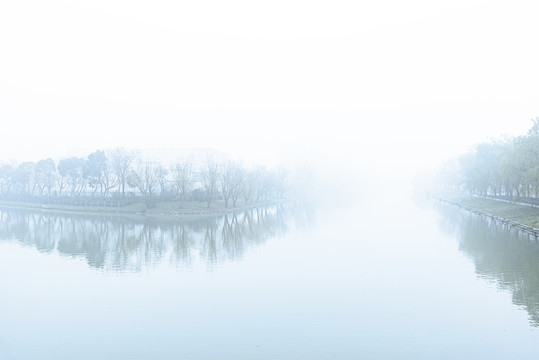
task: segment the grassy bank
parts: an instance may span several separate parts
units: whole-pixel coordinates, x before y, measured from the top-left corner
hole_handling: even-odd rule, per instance
[[[209,209],[206,202],[194,201],[179,202],[177,201],[165,201],[157,203],[155,206],[147,207],[145,203],[140,202],[124,206],[118,206],[106,207],[57,204],[50,204],[34,202],[4,201],[0,201],[0,207],[7,208],[37,210],[47,212],[54,212],[78,214],[124,215],[130,216],[134,215],[139,216],[157,217],[168,216],[210,216],[245,210],[260,206],[268,205],[270,203],[245,204],[241,202],[238,206],[225,208],[223,201],[215,201]]]
[[[456,193],[442,192],[440,193],[432,193],[432,196],[484,215],[490,215],[513,224],[514,223],[519,224],[539,230],[539,210],[538,208],[512,203],[476,197],[461,193]]]

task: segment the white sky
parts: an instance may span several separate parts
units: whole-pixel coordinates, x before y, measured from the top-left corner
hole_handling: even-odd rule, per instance
[[[539,5],[534,1],[276,1],[127,1],[105,0],[71,1],[16,1],[0,2],[0,160],[14,159],[25,160],[120,146],[132,148],[213,147],[237,155],[270,163],[322,157],[324,162],[351,160],[396,167],[423,165],[467,150],[475,143],[503,133],[521,134],[531,125],[530,119],[539,116],[539,49],[537,45]]]

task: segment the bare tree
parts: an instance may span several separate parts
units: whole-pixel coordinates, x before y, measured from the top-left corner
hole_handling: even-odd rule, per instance
[[[239,163],[230,161],[224,163],[221,167],[220,175],[220,179],[221,189],[224,201],[225,208],[227,208],[230,199],[232,199],[234,208],[236,206],[237,200],[242,189],[243,181],[243,173],[242,168]]]
[[[153,171],[157,182],[159,186],[160,193],[160,197],[164,197],[167,196],[168,187],[167,185],[167,181],[168,171],[165,167],[160,164],[155,164],[153,167]]]
[[[58,172],[58,176],[56,178],[56,183],[58,190],[58,196],[61,196],[63,191],[65,187],[66,188],[69,182],[69,178],[67,173],[62,173]]]
[[[270,176],[266,168],[262,167],[258,167],[254,173],[254,180],[255,196],[256,202],[267,200],[268,195],[271,182]]]
[[[89,185],[93,190],[94,195],[99,188],[100,194],[103,195],[103,190],[102,186],[103,182],[103,175],[107,166],[105,152],[101,150],[97,150],[89,155],[84,165],[83,172],[84,176],[87,181]]]
[[[190,191],[193,185],[192,176],[192,166],[191,162],[187,161],[188,162],[180,162],[173,164],[171,168],[171,172],[173,180],[173,184],[176,196],[183,201],[187,200]]]
[[[107,155],[110,157],[114,173],[115,173],[117,180],[118,191],[121,191],[122,196],[125,196],[125,190],[126,180],[130,169],[132,164],[137,156],[137,153],[134,151],[128,151],[122,148],[118,148],[108,152],[110,153]]]
[[[54,162],[51,158],[46,159],[38,161],[35,167],[35,182],[41,196],[46,188],[49,195],[50,195],[56,181],[57,174],[56,170],[56,166]]]
[[[34,175],[35,164],[32,162],[23,162],[15,169],[12,176],[13,182],[18,188],[19,192],[32,192],[36,186],[32,187],[32,182]]]
[[[71,184],[71,196],[80,195],[84,187],[83,168],[85,163],[84,159],[80,158],[73,157],[66,159],[60,160],[58,164],[58,171],[61,176],[67,179],[67,182]]]
[[[215,197],[217,192],[217,184],[219,176],[219,168],[217,164],[214,160],[212,156],[207,159],[206,165],[202,172],[202,176],[203,184],[206,195],[207,207],[210,208],[211,204]]]
[[[241,186],[241,190],[243,194],[246,203],[251,202],[260,202],[264,197],[267,184],[266,183],[267,173],[265,168],[261,167],[256,168],[251,170],[244,174],[243,181]]]
[[[256,190],[256,177],[254,171],[250,170],[244,172],[244,179],[242,185],[241,194],[242,192],[245,203],[251,203],[253,200],[254,194]]]
[[[231,189],[231,196],[234,208],[236,207],[237,201],[239,197],[244,189],[245,177],[245,172],[243,168],[240,164],[236,163],[233,168],[232,174]]]
[[[0,189],[2,193],[6,193],[11,191],[12,190],[13,182],[13,176],[14,170],[13,166],[9,165],[5,164],[7,165],[2,165],[0,168]]]
[[[277,169],[277,170],[273,172],[273,184],[274,194],[276,198],[280,199],[284,198],[286,190],[285,182],[288,175],[288,173],[287,169],[282,166],[278,168]]]
[[[117,178],[114,174],[110,166],[109,167],[108,163],[103,172],[101,180],[102,196],[107,197],[110,190],[118,186]]]
[[[140,161],[135,168],[131,170],[127,178],[128,185],[134,188],[138,189],[142,196],[147,199],[152,199],[155,195],[157,188],[158,178],[156,175],[156,165],[150,162],[144,162]]]
[[[227,209],[229,200],[231,194],[232,180],[232,173],[233,171],[231,162],[226,162],[221,165],[219,173],[219,177],[221,188],[221,192],[223,196],[224,205]]]

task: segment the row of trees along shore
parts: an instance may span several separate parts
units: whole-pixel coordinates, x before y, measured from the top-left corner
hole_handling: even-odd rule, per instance
[[[520,197],[539,197],[539,118],[536,118],[526,135],[515,137],[507,137],[482,143],[476,146],[474,150],[452,161],[447,162],[440,170],[440,181],[443,185],[460,189],[465,189],[475,194],[487,196]]]
[[[32,162],[23,162],[17,165],[5,164],[0,166],[0,198],[6,200],[33,201],[100,206],[123,206],[142,201],[149,206],[154,206],[160,201],[204,201],[209,209],[217,199],[222,200],[225,208],[231,206],[236,207],[238,203],[253,204],[282,198],[285,196],[287,172],[283,167],[273,171],[262,167],[249,169],[234,161],[216,161],[214,157],[209,155],[206,160],[196,163],[190,160],[179,161],[166,165],[159,162],[143,160],[139,152],[122,149],[96,150],[85,158],[73,157],[63,159],[56,162],[50,158]]]

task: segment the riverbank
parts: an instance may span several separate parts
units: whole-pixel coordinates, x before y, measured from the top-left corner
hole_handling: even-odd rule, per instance
[[[55,213],[60,213],[86,215],[103,215],[149,217],[192,217],[215,216],[230,213],[239,212],[258,207],[271,205],[281,201],[271,201],[252,204],[241,204],[235,207],[230,207],[224,208],[224,201],[215,201],[208,210],[206,202],[195,201],[177,202],[178,201],[159,202],[155,206],[148,208],[143,202],[118,207],[116,206],[106,207],[58,204],[52,204],[32,202],[6,201],[0,201],[0,208],[21,209]]]
[[[521,202],[517,203],[499,199],[488,198],[471,196],[468,194],[453,192],[440,192],[438,193],[431,193],[431,197],[456,206],[477,214],[495,219],[503,223],[535,235],[539,235],[539,208]]]

